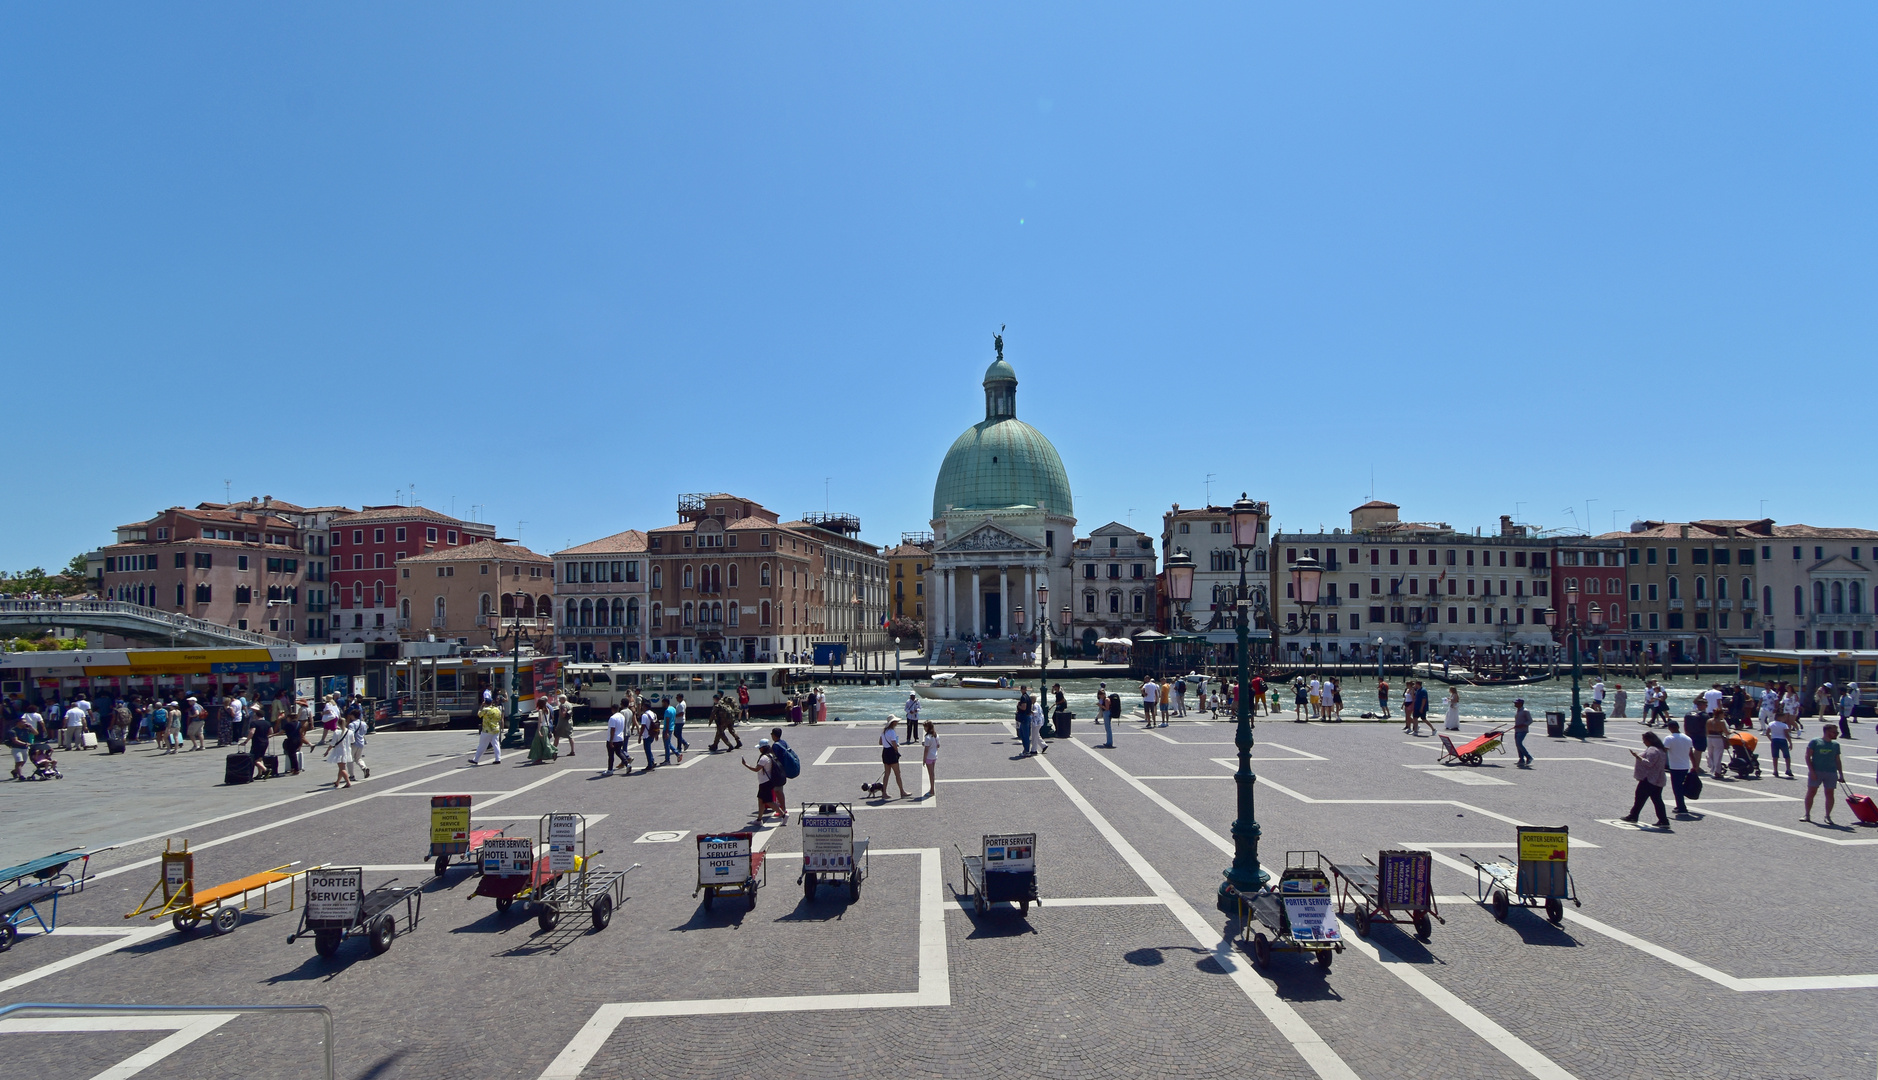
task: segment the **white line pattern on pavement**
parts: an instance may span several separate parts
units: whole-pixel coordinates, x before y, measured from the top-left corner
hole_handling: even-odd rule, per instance
[[[126,1080],[192,1042],[210,1033],[236,1016],[232,1013],[221,1013],[119,1017],[72,1017],[12,1018],[0,1021],[0,1034],[83,1034],[112,1031],[172,1031],[170,1035],[119,1063],[94,1076],[91,1080]]]

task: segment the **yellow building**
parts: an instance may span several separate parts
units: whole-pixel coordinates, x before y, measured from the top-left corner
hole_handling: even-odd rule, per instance
[[[924,623],[926,616],[923,575],[933,562],[929,549],[916,543],[903,543],[886,551],[888,563],[888,612],[893,619],[910,619]]]

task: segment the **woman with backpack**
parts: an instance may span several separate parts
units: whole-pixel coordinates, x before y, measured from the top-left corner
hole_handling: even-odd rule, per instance
[[[783,738],[781,728],[772,728],[770,740],[771,753],[775,763],[772,773],[772,800],[778,810],[786,816],[785,786],[788,780],[799,774],[800,769],[799,760]]]

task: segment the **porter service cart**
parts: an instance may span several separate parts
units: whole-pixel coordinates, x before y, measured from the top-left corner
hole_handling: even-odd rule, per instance
[[[599,932],[607,927],[615,910],[625,902],[624,879],[637,863],[623,871],[606,871],[593,861],[604,849],[587,850],[587,826],[585,816],[575,813],[553,813],[541,818],[538,831],[550,878],[536,888],[531,900],[540,930],[553,931],[563,911],[584,909],[589,913],[593,931]]]
[[[1439,914],[1431,886],[1432,854],[1426,851],[1384,850],[1373,861],[1364,856],[1364,864],[1332,864],[1330,869],[1337,886],[1337,910],[1339,914],[1354,908],[1354,923],[1359,936],[1367,937],[1373,922],[1413,925],[1418,936],[1426,940],[1431,934],[1432,920],[1446,921]]]
[[[757,890],[766,884],[766,865],[763,851],[752,851],[753,832],[748,831],[700,834],[696,838],[698,857],[698,875],[694,895],[703,894],[703,906],[709,911],[715,898],[722,895],[744,895],[752,911],[756,906]]]
[[[1497,919],[1505,922],[1512,898],[1524,906],[1543,906],[1547,919],[1556,925],[1563,921],[1563,900],[1569,900],[1576,906],[1583,906],[1575,893],[1575,882],[1569,870],[1569,840],[1567,827],[1521,827],[1517,828],[1517,864],[1498,859],[1484,863],[1463,853],[1477,868],[1477,897],[1480,902],[1488,904]]]
[[[401,902],[405,907],[405,933],[410,933],[421,916],[421,887],[395,887],[396,877],[369,891],[362,890],[363,869],[359,867],[324,867],[306,872],[306,896],[298,929],[286,939],[290,945],[298,938],[312,935],[318,955],[328,959],[335,957],[344,938],[364,933],[368,938],[372,955],[380,955],[389,949],[398,931],[394,907]]]
[[[845,879],[849,902],[858,901],[861,883],[865,880],[869,869],[868,838],[855,839],[853,809],[849,803],[819,803],[813,811],[804,811],[800,819],[804,857],[801,882],[807,900],[813,901],[818,884],[836,884]]]
[[[1238,898],[1241,940],[1254,920],[1271,933],[1253,932],[1251,943],[1255,965],[1268,966],[1273,951],[1300,951],[1312,954],[1319,968],[1330,969],[1335,953],[1344,949],[1332,895],[1328,860],[1317,851],[1290,851],[1286,853],[1286,865],[1276,886],[1247,894],[1228,883],[1227,887]]]
[[[180,849],[172,848],[170,840],[161,856],[161,876],[137,909],[126,915],[127,919],[146,914],[153,920],[168,916],[177,932],[188,933],[205,918],[209,919],[211,932],[217,935],[227,934],[237,927],[244,912],[253,908],[258,893],[260,910],[268,909],[278,896],[280,883],[288,885],[287,910],[296,907],[298,879],[308,871],[292,871],[293,863],[199,890],[193,882],[193,853],[188,852],[186,839]],[[163,898],[160,904],[152,904],[152,899],[161,890]]]
[[[974,897],[977,914],[984,915],[991,904],[1008,901],[1017,904],[1021,915],[1026,916],[1031,903],[1041,904],[1037,889],[1035,862],[1036,834],[1004,834],[984,834],[979,855],[966,855],[960,850],[965,896]]]
[[[431,823],[429,856],[435,859],[435,876],[445,877],[453,857],[464,859],[466,863],[480,870],[479,851],[488,839],[506,836],[506,829],[474,829],[471,824],[471,795],[439,795],[431,797]]]

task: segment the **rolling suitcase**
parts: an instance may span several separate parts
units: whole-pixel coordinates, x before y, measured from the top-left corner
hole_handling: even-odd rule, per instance
[[[126,743],[124,739],[107,737],[107,748],[109,754],[122,754],[126,752]]]
[[[1846,797],[1846,802],[1859,821],[1865,824],[1878,824],[1878,806],[1871,797],[1860,794],[1851,794]]]
[[[249,753],[230,753],[226,760],[224,784],[229,786],[250,783],[253,778],[253,759]]]
[[[269,754],[262,757],[269,774],[275,776],[281,775],[280,770],[280,755]]]

